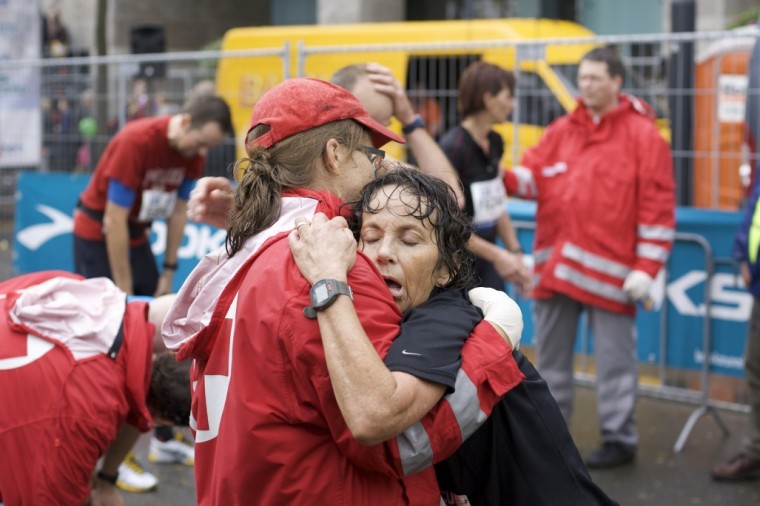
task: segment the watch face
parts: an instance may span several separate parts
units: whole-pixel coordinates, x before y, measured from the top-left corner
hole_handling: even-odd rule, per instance
[[[304,308],[304,313],[306,317],[312,319],[316,318],[318,311],[328,307],[342,294],[347,296],[353,301],[353,295],[351,289],[346,283],[331,279],[324,279],[316,282],[312,287],[310,293],[311,305]]]
[[[313,287],[314,303],[318,304],[326,300],[329,296],[329,291],[326,283],[319,283]]]

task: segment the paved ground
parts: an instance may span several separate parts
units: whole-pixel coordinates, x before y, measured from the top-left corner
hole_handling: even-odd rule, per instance
[[[187,506],[196,504],[194,486],[194,479],[193,468],[178,464],[167,465],[150,463],[147,459],[149,440],[149,435],[143,435],[139,441],[136,449],[138,456],[147,469],[154,473],[159,479],[159,485],[157,491],[139,494],[122,492],[126,506]]]
[[[733,433],[725,439],[711,414],[699,420],[680,453],[674,454],[672,449],[685,423],[696,407],[692,405],[641,397],[637,412],[641,434],[641,444],[635,465],[615,470],[593,472],[592,476],[597,483],[624,506],[646,505],[651,506],[760,506],[760,482],[735,484],[720,484],[709,480],[708,471],[714,462],[731,455],[738,446],[746,415],[721,411],[719,415]],[[156,492],[144,494],[124,494],[127,506],[146,506],[151,505],[176,506],[194,504],[193,479],[192,469],[181,466],[147,465],[161,477],[161,484]],[[587,387],[578,387],[577,405],[572,432],[583,455],[597,448],[598,438],[593,391]],[[142,439],[139,452],[144,457],[147,452],[147,443]]]
[[[714,463],[732,455],[739,446],[746,415],[722,411],[717,413],[732,433],[725,439],[713,416],[708,414],[699,419],[680,453],[673,453],[673,447],[686,422],[695,409],[693,405],[642,397],[639,402],[637,413],[641,435],[639,451],[634,465],[612,470],[592,472],[592,477],[606,491],[623,505],[655,505],[760,506],[760,482],[735,484],[716,483],[709,478],[709,469]],[[593,390],[582,386],[578,390],[576,415],[574,415],[572,433],[583,456],[595,449],[599,443]]]

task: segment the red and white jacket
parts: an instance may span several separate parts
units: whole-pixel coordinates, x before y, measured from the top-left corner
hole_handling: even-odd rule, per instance
[[[147,302],[126,302],[126,296],[107,278],[84,279],[80,276],[61,271],[43,271],[15,277],[0,283],[0,406],[0,501],[8,505],[65,505],[84,504],[90,492],[90,481],[97,462],[114,439],[120,426],[127,422],[145,433],[154,426],[145,401],[150,383],[154,326],[147,321]],[[123,322],[123,340],[116,353],[112,348]]]
[[[620,94],[618,107],[595,122],[580,99],[575,111],[558,119],[549,126],[538,144],[524,153],[521,166],[505,172],[505,185],[510,195],[537,200],[536,231],[533,253],[535,264],[534,297],[540,299],[561,293],[581,302],[615,312],[633,315],[636,308],[621,288],[625,279],[632,270],[642,270],[654,278],[668,258],[675,235],[673,166],[669,147],[659,134],[647,104],[632,96]]]
[[[483,423],[500,397],[523,379],[507,344],[487,323],[481,323],[466,342],[455,391],[440,402],[424,419],[393,440],[375,446],[363,446],[350,434],[332,391],[317,321],[306,318],[302,310],[309,305],[309,284],[300,274],[286,241],[296,216],[312,217],[317,211],[335,217],[343,202],[330,193],[301,190],[283,196],[281,216],[273,226],[249,239],[242,250],[230,258],[221,250],[205,257],[184,284],[161,329],[168,348],[179,350],[178,359],[194,358],[191,425],[195,433],[195,471],[199,505],[359,504],[364,505],[440,505],[440,495],[431,464],[451,455],[472,432]],[[357,313],[378,354],[384,357],[398,332],[401,316],[379,272],[367,257],[358,252],[355,266],[349,273]]]

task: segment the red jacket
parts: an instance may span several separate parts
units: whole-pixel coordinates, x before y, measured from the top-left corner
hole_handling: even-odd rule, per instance
[[[483,422],[501,396],[523,379],[507,344],[488,324],[481,323],[466,343],[456,391],[422,421],[393,441],[365,447],[352,437],[340,413],[329,378],[317,321],[305,318],[303,310],[309,303],[309,285],[295,266],[286,238],[296,215],[312,216],[317,210],[334,217],[341,202],[331,194],[303,191],[284,199],[280,220],[269,229],[270,238],[251,237],[244,250],[229,259],[221,252],[207,256],[186,281],[162,328],[169,348],[179,348],[179,359],[194,358],[192,375],[195,386],[191,422],[196,434],[195,465],[198,501],[200,505],[261,505],[306,504],[354,505],[440,504],[440,497],[431,464],[451,454],[466,436]],[[348,275],[359,317],[379,355],[384,356],[398,332],[401,317],[379,272],[364,254],[358,253],[356,264]],[[405,480],[404,476],[426,470]]]
[[[533,257],[535,262],[534,298],[547,298],[556,293],[561,293],[581,302],[619,313],[634,314],[636,309],[621,288],[625,279],[632,270],[642,270],[654,278],[668,258],[675,232],[673,167],[669,148],[660,135],[645,105],[634,97],[620,95],[619,106],[595,123],[580,100],[575,111],[558,119],[549,126],[538,144],[523,154],[522,166],[505,172],[505,184],[510,194],[538,200]]]
[[[115,438],[118,428],[126,422],[146,432],[153,426],[145,403],[150,380],[154,326],[147,322],[147,303],[133,302],[125,305],[125,295],[103,277],[84,281],[78,276],[58,271],[46,271],[17,277],[0,284],[3,309],[0,314],[0,410],[0,498],[7,505],[65,505],[84,504],[90,492],[89,482],[98,459]],[[115,358],[107,355],[124,317],[124,340]]]

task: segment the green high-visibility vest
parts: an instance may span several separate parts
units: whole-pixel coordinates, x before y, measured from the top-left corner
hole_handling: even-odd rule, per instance
[[[748,235],[748,256],[750,263],[755,264],[758,256],[758,250],[760,247],[760,200],[758,200],[755,206],[753,216]]]

